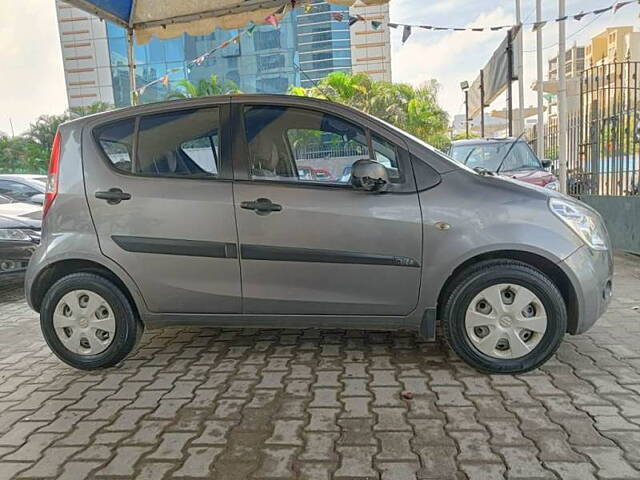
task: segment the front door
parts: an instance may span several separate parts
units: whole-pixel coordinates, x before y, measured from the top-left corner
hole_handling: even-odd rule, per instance
[[[234,189],[240,246],[244,312],[260,314],[359,315],[407,315],[417,304],[421,271],[422,243],[421,213],[416,193],[407,193],[407,185],[414,181],[410,166],[400,162],[398,146],[344,119],[327,113],[281,106],[238,106],[247,142],[233,152],[248,159],[243,179],[236,178]],[[405,193],[370,194],[352,189],[348,183],[352,162],[364,158],[374,158],[386,166],[396,189]]]
[[[229,105],[170,111],[125,119],[94,128],[92,134],[85,138],[85,173],[87,197],[103,254],[122,266],[138,285],[150,311],[165,313],[239,313],[241,309],[240,267],[237,252],[237,239],[230,168],[226,163],[224,118]]]

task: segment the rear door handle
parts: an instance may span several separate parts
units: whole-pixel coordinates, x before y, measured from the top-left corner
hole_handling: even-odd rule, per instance
[[[274,203],[270,200],[265,198],[260,198],[254,201],[242,201],[240,205],[244,209],[251,210],[255,211],[258,215],[266,215],[272,212],[277,212],[282,211],[282,206]]]
[[[113,205],[119,204],[123,200],[131,200],[131,194],[124,192],[118,188],[112,188],[107,191],[99,191],[94,194],[97,199],[106,200],[108,204]]]

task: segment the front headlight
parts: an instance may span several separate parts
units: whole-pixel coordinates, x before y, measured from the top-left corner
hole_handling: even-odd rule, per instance
[[[31,238],[28,233],[22,230],[18,229],[0,229],[0,240],[9,241],[31,241]]]
[[[549,206],[552,212],[566,224],[590,247],[595,250],[608,250],[606,230],[599,217],[588,209],[576,203],[558,198],[551,198],[549,201]]]
[[[555,180],[555,181],[550,182],[545,185],[545,188],[557,191],[559,190],[559,181]]]

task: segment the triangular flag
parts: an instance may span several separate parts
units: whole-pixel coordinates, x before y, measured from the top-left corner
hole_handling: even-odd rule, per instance
[[[338,11],[334,11],[330,13],[332,14],[331,15],[334,20],[338,22],[342,22],[344,18],[342,12]]]
[[[236,34],[238,35],[235,35],[232,39],[233,42],[237,44],[241,43],[240,42],[241,35],[240,34]]]
[[[490,30],[492,31],[496,31],[500,30],[504,28],[504,26],[498,26],[494,27],[491,27]]]
[[[468,29],[459,27],[457,28],[453,28],[454,31],[465,31]]]
[[[472,28],[471,30],[475,32],[483,32],[484,30],[484,28]]]
[[[581,19],[583,18],[591,13],[592,12],[589,12],[585,13],[584,11],[580,12],[580,13],[573,16],[574,20],[579,21],[583,20]]]
[[[307,2],[304,6],[304,13],[310,13],[313,9],[313,5],[311,3]]]
[[[230,42],[228,39],[220,44],[218,48],[221,49],[225,49],[230,43]]]
[[[420,28],[428,30],[432,30],[433,28],[433,26],[425,25],[421,25]]]
[[[547,23],[546,21],[541,21],[539,22],[535,22],[533,26],[532,31],[535,32],[540,29],[544,27]]]
[[[593,11],[594,14],[598,15],[606,12],[614,8],[612,7],[614,6],[610,6],[608,7],[596,10]]]
[[[398,27],[399,25],[395,23],[388,23],[388,25],[390,28],[394,28],[394,29]]]
[[[449,27],[434,27],[433,30],[442,31],[450,30],[449,29]]]
[[[142,86],[139,90],[139,94],[140,96],[143,95],[146,90],[147,86],[148,85],[146,85]]]
[[[364,20],[364,19],[362,16],[358,15],[354,16],[349,16],[349,21],[348,23],[350,27],[359,21]]]
[[[161,83],[166,87],[168,88],[169,86],[169,77],[168,75],[164,75],[166,76],[162,77]]]
[[[273,13],[280,15],[284,13],[286,6],[286,4],[284,4]]]
[[[633,2],[629,1],[620,1],[622,2],[618,2],[614,7],[614,13],[615,13],[620,9],[629,4]]]
[[[278,28],[279,26],[278,20],[276,16],[273,14],[271,14],[266,17],[265,16],[265,21],[270,24],[275,28]]]
[[[378,30],[382,24],[383,23],[375,20],[373,20],[372,22],[371,20],[371,25],[374,30]]]
[[[247,29],[246,32],[248,35],[252,35],[256,27],[256,25],[255,24],[251,24]]]
[[[296,7],[297,0],[290,0],[291,8],[293,9],[297,8]]]
[[[407,25],[405,25],[403,31],[402,40],[402,44],[404,44],[408,39],[411,35],[412,31],[411,26]]]
[[[557,18],[558,19],[555,19],[556,22],[560,22],[565,21],[569,18],[568,17],[566,14],[565,16]]]

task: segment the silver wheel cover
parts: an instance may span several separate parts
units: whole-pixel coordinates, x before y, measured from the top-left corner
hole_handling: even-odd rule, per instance
[[[465,317],[465,331],[473,346],[482,353],[493,358],[502,359],[514,359],[523,357],[530,353],[539,343],[547,330],[547,313],[541,301],[535,294],[525,287],[514,284],[496,284],[483,290],[473,298],[467,309]]]
[[[106,350],[114,339],[116,328],[115,316],[111,307],[103,297],[93,291],[85,290],[73,290],[64,295],[59,301],[55,308],[53,316],[53,324],[57,337],[67,350],[73,353],[81,355],[94,355],[99,354]]]

